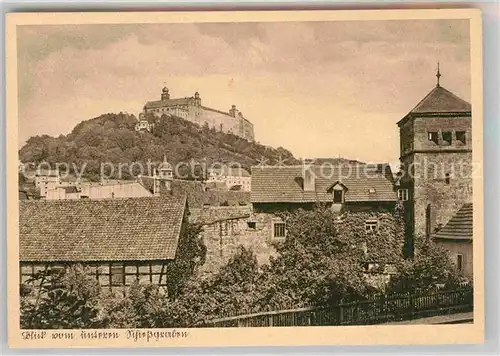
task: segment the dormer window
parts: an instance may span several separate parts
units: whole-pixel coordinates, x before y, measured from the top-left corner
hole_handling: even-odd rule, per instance
[[[328,190],[329,193],[330,191],[333,195],[333,203],[336,204],[343,204],[345,201],[345,193],[347,189],[342,183],[338,182],[335,182]]]
[[[342,190],[334,189],[333,192],[333,202],[337,204],[340,204],[344,202],[344,191]]]
[[[375,188],[369,188],[368,191],[369,194],[375,194],[376,192]]]

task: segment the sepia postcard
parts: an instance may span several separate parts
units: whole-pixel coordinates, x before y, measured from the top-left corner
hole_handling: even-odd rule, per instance
[[[480,11],[475,9],[445,10],[161,12],[86,13],[9,13],[6,24],[7,128],[8,334],[10,347],[125,347],[349,345],[482,343],[484,338],[482,37]]]

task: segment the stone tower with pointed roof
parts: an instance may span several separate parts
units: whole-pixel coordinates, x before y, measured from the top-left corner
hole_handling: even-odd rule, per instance
[[[415,236],[428,237],[441,226],[445,225],[464,204],[472,201],[472,176],[471,105],[440,85],[441,74],[438,67],[436,86],[405,116],[397,123],[400,130],[400,156],[401,168],[400,177],[397,181],[398,195],[404,202],[406,214],[406,253],[411,256],[417,249]]]

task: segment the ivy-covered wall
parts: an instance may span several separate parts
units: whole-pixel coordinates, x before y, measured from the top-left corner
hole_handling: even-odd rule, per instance
[[[352,234],[359,243],[365,245],[367,262],[382,264],[387,263],[396,263],[402,259],[405,240],[404,210],[400,202],[396,203],[369,205],[365,204],[361,205],[346,205],[343,210],[339,215],[338,226],[338,232],[342,234]],[[372,231],[367,228],[367,222],[376,222],[376,228]]]

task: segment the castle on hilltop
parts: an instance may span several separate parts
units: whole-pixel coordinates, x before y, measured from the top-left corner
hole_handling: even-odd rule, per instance
[[[234,104],[227,112],[207,107],[202,105],[200,95],[197,91],[192,97],[176,98],[171,98],[168,87],[163,87],[160,100],[147,102],[144,106],[140,121],[136,126],[136,131],[151,130],[151,125],[143,118],[147,114],[153,114],[159,117],[163,115],[180,117],[187,120],[202,126],[208,124],[209,127],[225,133],[230,133],[243,138],[249,141],[254,141],[254,131],[253,124],[243,116]]]

